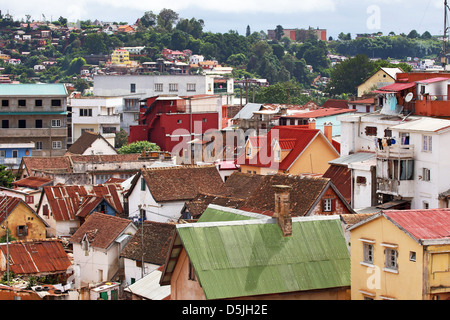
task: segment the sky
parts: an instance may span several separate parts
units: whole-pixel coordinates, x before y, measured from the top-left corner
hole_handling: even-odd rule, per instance
[[[286,29],[304,29],[309,27],[327,29],[327,35],[336,38],[340,32],[351,33],[353,38],[357,33],[369,33],[382,32],[386,35],[392,31],[398,34],[403,33],[407,34],[414,29],[421,34],[427,30],[434,35],[443,34],[444,24],[444,0],[308,0],[244,0],[230,0],[222,1],[212,0],[204,1],[194,0],[71,0],[20,0],[14,1],[0,0],[0,8],[2,14],[9,13],[17,20],[25,19],[26,14],[31,15],[31,20],[43,20],[43,14],[47,20],[57,20],[61,15],[71,22],[79,20],[93,20],[133,23],[147,11],[152,11],[157,14],[164,8],[172,9],[179,14],[180,18],[189,18],[203,19],[205,23],[204,31],[225,33],[231,30],[236,31],[240,34],[245,34],[248,25],[252,32],[273,29],[279,24]]]

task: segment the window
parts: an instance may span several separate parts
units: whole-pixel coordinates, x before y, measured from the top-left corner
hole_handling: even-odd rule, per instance
[[[26,128],[26,120],[25,120],[21,119],[23,120],[18,120],[18,128]]]
[[[102,129],[102,133],[106,134],[109,133],[116,133],[117,130],[116,127],[103,127]]]
[[[36,119],[35,122],[35,128],[42,128],[43,126],[43,124],[42,119]]]
[[[12,158],[18,158],[18,150],[12,150]]]
[[[427,201],[423,201],[423,209],[429,209],[429,203]]]
[[[426,168],[423,168],[422,171],[422,180],[425,181],[429,182],[431,178],[430,175],[430,169]]]
[[[361,176],[357,176],[356,181],[357,184],[366,185],[366,177]]]
[[[146,185],[145,180],[143,177],[141,180],[141,191],[145,191],[146,189]]]
[[[49,209],[48,204],[45,204],[43,207],[43,215],[45,216],[49,216]]]
[[[34,196],[25,196],[25,202],[28,204],[32,204],[34,201]]]
[[[422,151],[427,152],[432,152],[432,136],[425,136],[424,134],[423,139],[423,146]]]
[[[9,120],[5,119],[7,120],[2,120],[2,128],[9,128]]]
[[[130,91],[131,93],[135,93],[136,91],[136,84],[132,83],[130,85]]]
[[[196,281],[196,277],[195,270],[193,265],[189,260],[189,271],[188,280]]]
[[[416,262],[416,252],[410,251],[409,258],[410,261],[415,262]]]
[[[52,141],[52,149],[62,149],[62,142],[60,141]]]
[[[202,121],[204,123],[208,122],[207,121],[207,118],[203,118]]]
[[[247,157],[251,157],[252,153],[252,149],[250,146],[246,148],[248,149],[247,150],[246,155]]]
[[[170,92],[174,92],[178,91],[178,84],[174,83],[170,83],[169,86],[169,90]]]
[[[62,104],[60,99],[52,99],[51,102],[51,106],[54,107],[60,107]]]
[[[35,144],[36,151],[37,150],[42,150],[43,148],[43,142],[41,141],[37,141]]]
[[[377,127],[371,127],[367,126],[365,129],[365,132],[366,136],[376,136],[377,134]]]
[[[52,125],[52,127],[61,127],[61,120],[59,119],[52,119],[51,123]]]
[[[26,107],[26,100],[22,99],[21,99],[19,100],[18,101],[18,106],[21,107]]]
[[[83,134],[85,132],[94,132],[94,129],[90,128],[82,128],[81,130],[81,134]]]
[[[177,121],[177,124],[181,124],[182,122],[181,118],[180,120],[179,118]]]
[[[190,92],[195,92],[196,90],[196,84],[188,83],[187,86],[187,91]]]
[[[80,117],[92,117],[92,109],[80,109]]]
[[[363,245],[363,261],[364,263],[373,264],[374,260],[373,258],[374,256],[374,247],[372,243],[368,243],[364,242]]]
[[[5,158],[6,156],[6,150],[0,150],[0,158]]]
[[[27,236],[28,234],[28,227],[25,225],[20,225],[18,226],[17,227],[17,236],[21,237],[23,236]]]
[[[324,199],[323,202],[323,211],[325,212],[329,212],[333,211],[333,200],[335,199],[331,199],[332,198],[328,199]]]
[[[409,145],[410,137],[409,133],[400,133],[400,141],[401,145]]]
[[[41,99],[37,99],[36,101],[35,99],[35,107],[42,107],[43,105],[43,101]]]
[[[9,100],[2,100],[2,107],[9,107]]]
[[[155,83],[155,92],[162,92],[163,90],[163,84],[161,83]]]
[[[397,259],[398,257],[398,252],[396,249],[390,248],[386,248],[385,251],[385,266],[387,269],[396,270],[398,269]]]

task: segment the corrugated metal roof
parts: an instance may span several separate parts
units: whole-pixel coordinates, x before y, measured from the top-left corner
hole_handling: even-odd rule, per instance
[[[253,112],[255,111],[259,111],[260,109],[263,105],[262,104],[248,103],[235,115],[233,119],[249,119],[253,116]]]
[[[259,219],[267,219],[267,216],[251,212],[236,209],[210,204],[207,208],[202,214],[198,221],[199,223],[204,222],[209,222],[230,221],[248,220]]]
[[[64,84],[0,84],[0,96],[67,96],[68,94],[66,88]]]
[[[232,222],[200,223],[177,225],[177,230],[190,259],[194,266],[200,283],[207,299],[218,299],[311,290],[350,286],[350,259],[339,217],[323,217],[293,218],[293,236],[284,238],[275,219],[262,219]]]
[[[376,158],[376,154],[375,153],[361,152],[345,156],[340,157],[331,161],[329,161],[329,164],[342,165],[348,165],[352,163],[359,162],[361,162],[371,160]]]
[[[149,300],[162,300],[171,294],[171,285],[160,286],[160,281],[162,272],[158,270],[155,270],[133,284],[124,289],[124,290]]]
[[[412,83],[395,83],[382,87],[377,90],[371,92],[382,93],[397,92],[411,88],[416,86],[416,83],[414,82],[410,82]]]
[[[392,129],[399,130],[417,131],[432,132],[438,132],[445,129],[450,128],[450,120],[441,119],[435,118],[422,117],[415,121],[405,122],[391,127]]]

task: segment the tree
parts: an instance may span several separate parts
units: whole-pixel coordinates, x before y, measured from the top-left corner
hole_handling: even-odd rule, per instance
[[[153,27],[156,25],[157,21],[157,15],[155,14],[151,11],[146,11],[142,17],[141,17],[140,21],[144,27],[149,28],[149,27]]]
[[[246,37],[250,36],[251,34],[251,30],[249,24],[246,29]]]
[[[14,182],[14,177],[13,173],[9,170],[8,170],[6,166],[2,165],[0,165],[0,186],[7,188],[10,188],[12,185],[13,180]]]
[[[173,10],[164,8],[160,12],[157,17],[157,25],[160,29],[164,31],[169,32],[172,30],[173,26],[177,21],[179,17],[179,14],[174,11]]]
[[[415,39],[420,37],[419,33],[416,30],[412,30],[408,35],[407,37],[411,39]]]
[[[86,61],[84,58],[80,57],[76,58],[75,58],[70,62],[69,67],[66,73],[66,75],[80,74],[81,69],[86,63]]]
[[[91,33],[85,36],[83,48],[84,47],[87,51],[87,53],[91,54],[95,54],[106,53],[107,50],[105,42],[104,34],[102,33]]]
[[[148,151],[160,151],[160,147],[154,143],[152,143],[148,141],[139,141],[127,145],[120,148],[118,151],[119,154],[129,154],[140,153],[145,150]]]
[[[374,65],[366,55],[356,55],[355,57],[346,60],[336,65],[334,69],[331,72],[331,78],[326,91],[333,95],[338,95],[346,93],[349,94],[357,94],[357,87],[364,82],[374,69]]]
[[[428,31],[426,31],[422,34],[421,39],[423,39],[427,40],[432,38],[432,36],[430,32]]]
[[[281,25],[277,25],[275,31],[275,37],[277,40],[281,40],[281,38],[282,38],[284,34],[284,30],[282,26]]]

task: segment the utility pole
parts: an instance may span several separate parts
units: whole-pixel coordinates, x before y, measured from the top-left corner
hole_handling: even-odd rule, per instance
[[[138,205],[139,211],[140,211],[141,225],[141,278],[145,277],[144,276],[144,219],[142,209],[142,205]]]
[[[447,42],[448,40],[447,35],[448,29],[447,24],[448,14],[448,10],[450,9],[448,5],[447,0],[445,0],[444,3],[444,26],[443,45],[443,54],[442,63],[444,67],[447,63]]]
[[[7,259],[7,284],[9,287],[10,281],[10,276],[9,271],[10,267],[9,246],[9,230],[8,221],[6,221],[6,235]],[[6,208],[5,209],[6,211]]]

